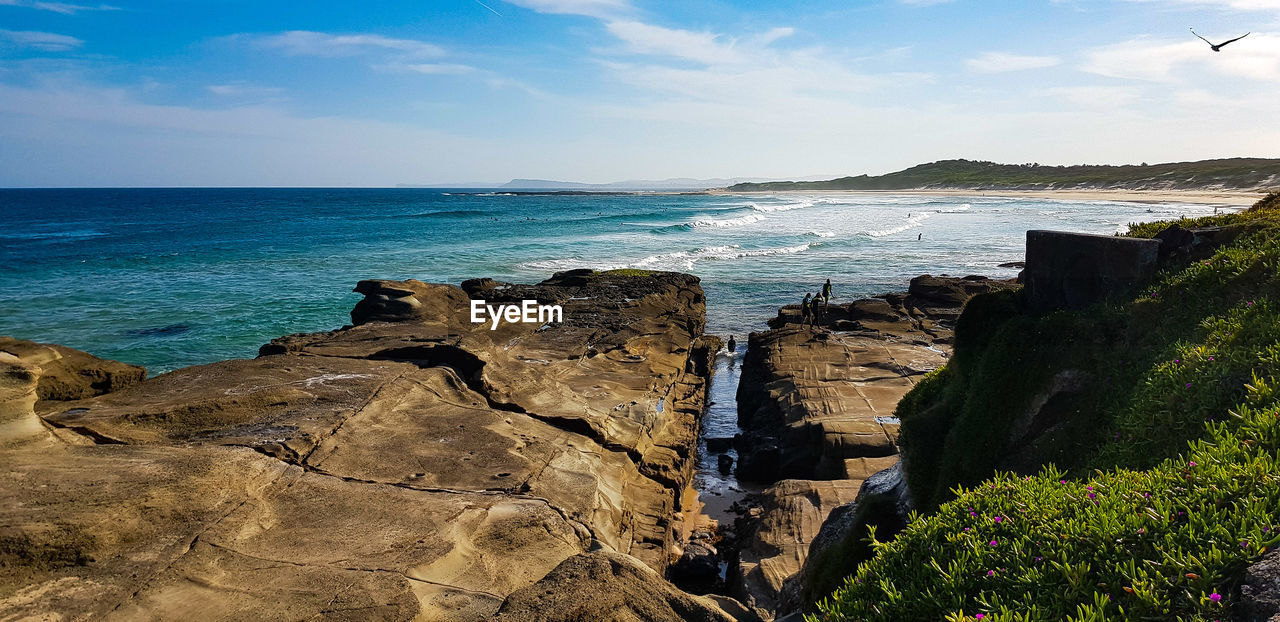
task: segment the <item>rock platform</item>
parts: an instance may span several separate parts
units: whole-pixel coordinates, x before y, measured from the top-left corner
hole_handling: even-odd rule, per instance
[[[593,620],[738,620],[731,602],[679,594],[660,575],[681,552],[679,511],[694,465],[693,455],[715,339],[703,337],[704,298],[696,277],[673,273],[599,273],[572,270],[533,286],[474,280],[459,287],[410,281],[361,281],[352,325],[336,331],[285,336],[263,346],[258,357],[179,369],[145,381],[89,382],[86,392],[42,392],[48,369],[69,365],[78,377],[94,377],[75,356],[50,354],[50,347],[10,340],[0,350],[0,618],[443,620],[515,619],[540,599],[556,602],[565,577],[587,576],[634,598],[596,602]],[[563,306],[563,322],[490,326],[469,323],[471,298],[497,303],[531,299]],[[551,610],[538,620],[574,620],[568,610]],[[650,603],[639,618],[630,602]]]

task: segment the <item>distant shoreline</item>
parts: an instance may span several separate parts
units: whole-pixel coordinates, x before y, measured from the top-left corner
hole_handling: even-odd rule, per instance
[[[1184,203],[1235,206],[1249,206],[1266,196],[1266,191],[1203,190],[1126,190],[1092,189],[1021,190],[1003,189],[980,190],[972,189],[859,190],[778,190],[736,191],[717,189],[707,191],[708,194],[727,195],[794,194],[817,195],[909,195],[975,197],[982,196],[1063,200],[1094,201],[1099,200],[1144,203]]]

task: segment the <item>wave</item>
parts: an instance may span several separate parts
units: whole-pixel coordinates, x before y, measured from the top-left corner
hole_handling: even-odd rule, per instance
[[[787,211],[806,208],[814,206],[817,203],[814,201],[802,201],[795,203],[790,203],[779,205],[763,205],[755,203],[747,203],[745,206],[759,212],[772,212]]]
[[[651,255],[637,260],[613,260],[593,261],[581,259],[561,259],[526,262],[520,267],[534,271],[559,271],[582,268],[605,270],[627,268],[640,268],[682,270],[690,270],[699,261],[731,260],[736,259],[785,255],[801,253],[821,243],[812,242],[789,247],[758,249],[742,249],[737,245],[730,245],[705,247],[692,250]]]
[[[948,208],[934,210],[935,213],[962,213],[966,212],[970,210],[972,205],[967,203],[956,206]]]
[[[807,232],[806,235],[813,236],[821,238],[830,238],[835,237],[835,233],[832,231],[815,231],[817,230]]]
[[[107,234],[103,232],[95,230],[75,230],[71,231],[31,232],[16,232],[0,233],[0,239],[31,240],[62,240],[85,239],[106,236]]]
[[[677,224],[658,227],[653,230],[654,233],[665,233],[706,228],[726,228],[744,226],[765,220],[766,216],[756,213],[752,213],[740,217],[724,219],[700,219]]]
[[[445,210],[443,211],[417,213],[408,215],[409,217],[420,218],[443,217],[457,217],[480,216],[490,216],[489,212],[477,210]]]
[[[930,217],[930,213],[926,212],[911,217],[903,224],[899,226],[880,230],[868,230],[860,234],[876,238],[900,233],[916,227],[922,226],[924,220]]]

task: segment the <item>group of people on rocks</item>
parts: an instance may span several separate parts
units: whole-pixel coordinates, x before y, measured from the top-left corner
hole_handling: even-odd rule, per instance
[[[808,325],[811,329],[822,321],[822,317],[827,312],[832,294],[832,287],[830,279],[827,279],[817,296],[813,296],[807,292],[801,304],[802,325]]]

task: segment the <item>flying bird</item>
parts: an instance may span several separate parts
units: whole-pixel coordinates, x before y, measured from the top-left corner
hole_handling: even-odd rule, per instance
[[[1191,32],[1196,36],[1210,45],[1211,49],[1215,52],[1220,52],[1222,47],[1239,40],[1251,34],[1247,32],[1246,34],[1219,44],[1214,44],[1197,33],[1191,28]]]

